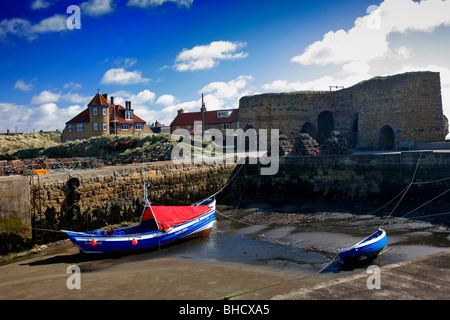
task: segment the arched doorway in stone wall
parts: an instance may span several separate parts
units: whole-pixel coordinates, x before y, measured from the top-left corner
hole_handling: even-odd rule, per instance
[[[307,122],[302,125],[300,133],[306,133],[310,135],[311,137],[316,138],[317,133],[316,129],[312,123],[308,122]]]
[[[379,145],[380,149],[385,150],[393,150],[394,148],[395,143],[394,132],[393,128],[389,125],[385,125],[380,129],[379,134]]]
[[[319,144],[324,144],[325,140],[331,137],[331,132],[334,131],[334,120],[333,113],[329,111],[322,111],[318,116],[318,139],[317,139]]]

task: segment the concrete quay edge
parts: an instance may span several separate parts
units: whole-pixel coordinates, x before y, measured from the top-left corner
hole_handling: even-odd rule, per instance
[[[365,272],[335,280],[325,282],[312,287],[299,289],[286,294],[278,295],[271,298],[274,300],[446,300],[450,299],[450,249],[442,251],[421,257],[388,265],[380,268],[380,288],[369,289],[367,284],[369,281],[373,283],[371,278],[372,274]]]

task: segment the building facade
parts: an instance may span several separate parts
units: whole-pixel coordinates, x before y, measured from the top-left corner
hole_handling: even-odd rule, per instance
[[[62,133],[61,138],[63,142],[88,139],[92,137],[107,135],[125,135],[142,133],[147,134],[152,133],[145,121],[136,115],[131,107],[131,101],[125,101],[126,106],[115,105],[113,96],[108,104],[108,95],[97,93],[88,105],[86,109],[66,123],[66,126]]]
[[[205,107],[203,107],[203,116],[202,111],[196,112],[186,112],[182,109],[178,110],[177,116],[172,122],[170,126],[170,133],[172,133],[178,129],[184,129],[189,131],[192,136],[196,130],[201,131],[202,116],[203,117],[204,129],[205,131],[209,129],[219,129],[225,138],[226,129],[239,129],[239,109],[229,109],[223,110],[207,111]],[[194,123],[201,124],[196,126],[195,127]]]
[[[377,77],[357,84],[351,87],[335,91],[305,91],[286,93],[263,94],[241,97],[239,105],[239,109],[242,126],[249,125],[257,129],[278,129],[292,140],[298,130],[309,134],[321,144],[330,136],[332,131],[338,131],[352,143],[353,147],[364,144],[374,149],[394,149],[403,143],[443,142],[448,132],[448,122],[443,113],[439,72],[412,72],[385,77]]]

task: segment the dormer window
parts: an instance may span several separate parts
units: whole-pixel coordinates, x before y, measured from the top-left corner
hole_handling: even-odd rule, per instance
[[[133,111],[131,110],[125,110],[125,120],[130,121],[134,120],[133,119]]]
[[[231,116],[232,112],[233,111],[218,111],[217,114],[217,118],[229,118]]]

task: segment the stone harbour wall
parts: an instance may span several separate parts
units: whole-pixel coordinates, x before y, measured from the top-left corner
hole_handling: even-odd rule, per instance
[[[34,191],[38,188],[36,184],[30,188],[31,208],[41,208],[40,217],[42,226],[48,229],[68,229],[78,231],[103,227],[107,225],[134,219],[140,216],[143,208],[144,182],[149,182],[149,196],[153,205],[186,205],[194,203],[218,191],[228,180],[234,170],[235,164],[212,165],[190,164],[174,164],[170,162],[161,162],[142,165],[128,165],[74,172],[70,175],[62,173],[44,176],[40,176],[40,185],[38,195],[33,197]]]
[[[241,198],[249,202],[280,201],[291,198],[296,199],[354,200],[365,201],[379,200],[388,201],[409,185],[416,169],[417,163],[420,159],[414,181],[419,182],[442,180],[432,183],[412,185],[404,199],[421,203],[429,200],[450,188],[450,152],[422,152],[401,152],[403,153],[380,154],[301,156],[285,157],[280,159],[280,165],[278,173],[272,176],[260,176],[260,165],[245,165],[238,177],[225,189],[223,193],[235,199]],[[448,202],[449,196],[446,194],[438,200]]]
[[[16,197],[0,197],[2,226],[19,218],[26,227],[23,238],[29,238],[30,227],[52,230],[68,229],[77,231],[97,229],[125,221],[135,220],[141,215],[143,207],[143,185],[146,180],[150,185],[149,195],[153,205],[184,205],[191,204],[213,194],[226,185],[222,192],[217,195],[218,204],[242,205],[258,202],[288,202],[290,198],[305,201],[310,199],[374,201],[389,201],[409,184],[417,167],[414,182],[435,182],[412,185],[404,200],[416,202],[422,204],[450,188],[450,152],[415,151],[397,153],[305,156],[289,156],[281,158],[278,172],[274,175],[261,175],[261,164],[174,164],[169,161],[135,165],[126,165],[71,172],[63,172],[30,177],[18,176],[1,177],[3,189],[10,195],[17,193]],[[50,231],[33,232],[33,240],[39,239],[43,243],[66,238],[64,234]],[[0,234],[0,239],[11,239],[14,244],[20,243],[17,237],[3,236],[8,230],[4,228]],[[449,207],[448,193],[437,200]],[[9,248],[7,241],[2,241],[2,253]],[[6,214],[5,209],[11,210],[12,214]],[[22,209],[17,212],[20,204]],[[14,228],[13,233],[20,229]]]

